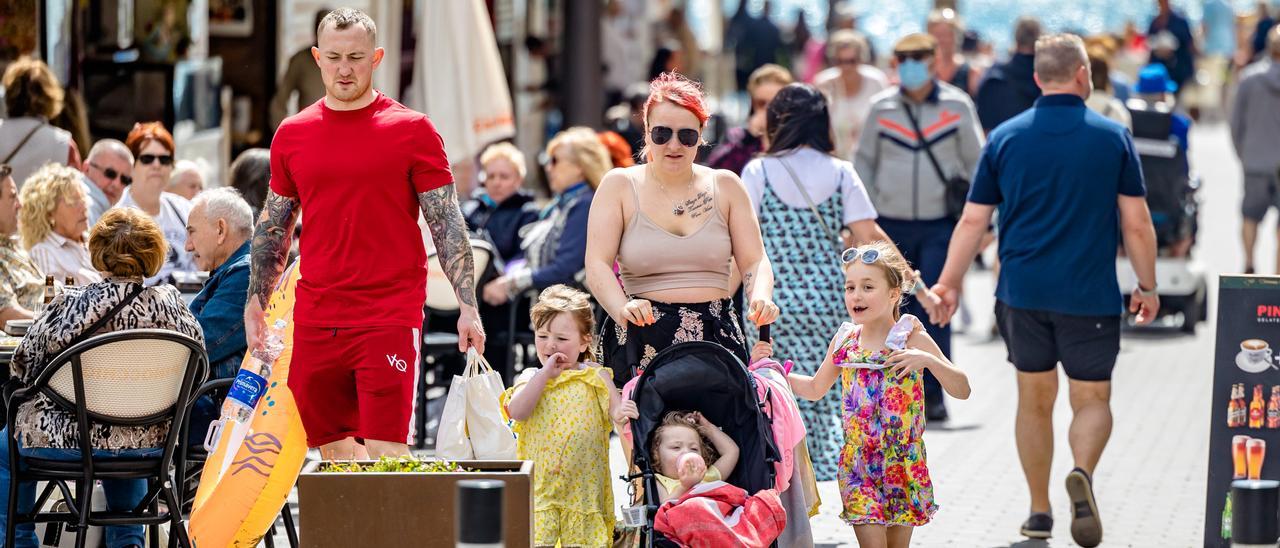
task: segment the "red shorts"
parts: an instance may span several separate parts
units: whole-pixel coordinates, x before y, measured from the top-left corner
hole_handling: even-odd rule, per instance
[[[349,437],[399,443],[408,443],[413,419],[419,362],[420,330],[406,327],[344,328],[321,328],[296,325],[293,334],[293,351],[288,384],[294,396],[310,447],[316,447]]]

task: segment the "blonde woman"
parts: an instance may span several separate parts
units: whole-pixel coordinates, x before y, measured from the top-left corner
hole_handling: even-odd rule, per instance
[[[487,234],[503,261],[507,263],[523,258],[522,241],[520,231],[522,227],[537,220],[539,215],[534,196],[522,188],[527,172],[524,154],[511,143],[504,142],[489,146],[480,156],[482,172],[481,188],[461,208],[470,230]]]
[[[36,264],[46,275],[53,276],[60,281],[71,276],[79,286],[103,280],[91,262],[86,242],[88,228],[88,199],[81,181],[81,172],[60,164],[48,164],[35,172],[27,181],[20,193],[20,231],[23,244]]]
[[[548,143],[546,168],[554,200],[540,214],[540,220],[525,233],[526,264],[511,268],[507,273],[486,285],[483,291],[483,299],[493,307],[506,303],[515,295],[531,288],[543,288],[557,284],[582,285],[587,236],[587,222],[592,200],[602,178],[613,166],[609,155],[593,129],[575,126],[558,134]]]

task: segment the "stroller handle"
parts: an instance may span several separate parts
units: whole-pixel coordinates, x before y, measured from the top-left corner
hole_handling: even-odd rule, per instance
[[[759,327],[759,340],[767,342],[771,342],[771,338],[770,333],[771,324],[766,324]]]

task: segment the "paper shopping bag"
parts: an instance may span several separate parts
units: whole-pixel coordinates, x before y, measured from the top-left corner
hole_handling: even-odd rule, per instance
[[[465,381],[466,418],[467,430],[475,458],[479,460],[515,460],[517,453],[517,447],[515,437],[500,408],[500,398],[504,388],[500,374],[492,369],[482,355],[472,348],[468,353],[468,363],[467,372],[469,376]]]
[[[442,412],[438,429],[436,447],[436,456],[443,459],[452,460],[469,460],[475,457],[472,445],[467,433],[467,420],[466,385],[467,379],[464,372],[463,376],[455,375],[452,380]]]

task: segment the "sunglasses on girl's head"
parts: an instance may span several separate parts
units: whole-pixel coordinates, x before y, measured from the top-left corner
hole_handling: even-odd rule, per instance
[[[670,141],[674,133],[682,146],[689,147],[693,147],[697,145],[700,137],[698,130],[686,128],[675,131],[671,127],[659,126],[654,126],[650,132],[650,137],[654,144],[659,145],[665,145]]]
[[[914,51],[900,52],[894,54],[899,64],[909,59],[917,61],[925,60],[933,55],[933,51],[929,50],[918,50]]]
[[[860,259],[862,263],[868,265],[872,264],[880,258],[881,254],[879,250],[874,248],[848,248],[841,254],[842,263],[847,264]]]
[[[129,186],[132,181],[132,177],[122,174],[111,168],[104,168],[94,163],[89,163],[90,166],[103,172],[108,180],[114,180],[118,177],[122,185]]]
[[[151,164],[157,161],[162,165],[167,166],[172,165],[173,161],[173,157],[170,155],[143,154],[138,157],[139,162],[145,165]]]

